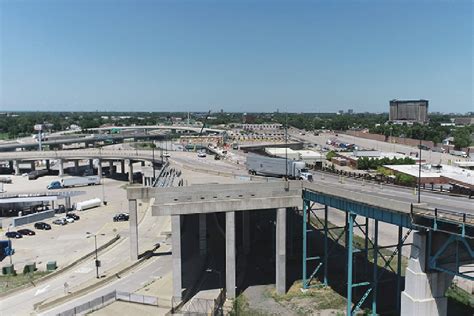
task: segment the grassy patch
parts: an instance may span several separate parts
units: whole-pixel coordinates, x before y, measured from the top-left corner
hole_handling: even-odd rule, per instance
[[[240,295],[234,300],[233,304],[232,309],[229,313],[229,316],[268,316],[269,314],[250,308],[248,303],[247,300],[244,295]]]
[[[464,290],[460,288],[454,284],[452,284],[448,289],[446,292],[446,297],[447,297],[463,305],[474,307],[474,297]]]
[[[10,138],[8,133],[0,133],[0,140],[9,140]]]
[[[46,271],[37,271],[37,272],[26,274],[18,274],[14,276],[3,276],[5,275],[0,276],[0,294],[7,291],[21,286],[30,283],[34,285],[36,280],[50,273]]]
[[[279,303],[301,315],[306,315],[311,314],[316,310],[343,310],[346,305],[346,299],[330,288],[332,287],[325,287],[317,281],[311,282],[313,287],[304,291],[301,291],[302,285],[301,281],[296,281],[291,287],[285,295],[279,295],[272,291],[271,296]]]

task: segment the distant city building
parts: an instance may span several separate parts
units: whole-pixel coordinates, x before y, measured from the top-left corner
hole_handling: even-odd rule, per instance
[[[458,118],[454,118],[454,121],[455,125],[463,125],[465,126],[470,125],[474,125],[474,117],[456,117]]]
[[[428,122],[428,100],[391,100],[390,103],[389,120],[394,122],[397,121],[411,122],[426,123]]]
[[[353,109],[348,109],[348,112],[346,112],[350,115],[351,115],[355,112],[354,111]]]

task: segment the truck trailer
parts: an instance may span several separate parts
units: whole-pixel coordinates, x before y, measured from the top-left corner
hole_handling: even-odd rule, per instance
[[[274,158],[255,155],[248,155],[246,164],[249,174],[279,177],[287,176],[291,179],[295,179],[312,181],[313,179],[312,174],[308,172],[304,161],[289,160],[282,158]]]
[[[47,187],[47,189],[56,189],[72,187],[79,186],[93,185],[97,185],[100,184],[100,176],[90,176],[86,177],[77,177],[65,178],[58,180],[52,181]]]
[[[96,207],[99,207],[101,204],[101,199],[97,198],[93,199],[80,202],[77,203],[75,209],[79,211],[84,211],[84,210]]]

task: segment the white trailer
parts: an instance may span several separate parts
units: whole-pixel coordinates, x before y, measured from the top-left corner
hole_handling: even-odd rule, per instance
[[[296,179],[312,181],[312,174],[307,171],[306,167],[305,162],[301,161],[289,160],[282,158],[274,158],[255,155],[248,155],[246,164],[250,174],[281,177],[286,175],[292,179]]]
[[[64,188],[77,186],[96,185],[100,184],[100,176],[90,176],[86,177],[77,177],[65,178],[61,179],[61,186]]]
[[[76,205],[75,209],[79,211],[84,211],[84,210],[96,207],[99,207],[101,204],[101,199],[97,198],[95,198],[93,199],[84,201],[76,203]]]
[[[458,156],[466,158],[468,157],[467,153],[464,151],[454,150],[452,150],[449,152],[451,155]]]

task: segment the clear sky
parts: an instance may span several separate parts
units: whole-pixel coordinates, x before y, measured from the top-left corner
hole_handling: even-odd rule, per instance
[[[264,111],[321,112],[345,110],[380,112],[388,110],[389,99],[422,98],[430,100],[430,111],[455,112],[474,111],[473,64],[473,0],[439,1],[408,1],[394,0],[372,1],[251,1],[171,0],[167,1],[59,0],[0,0],[0,110],[28,110],[187,111]]]

